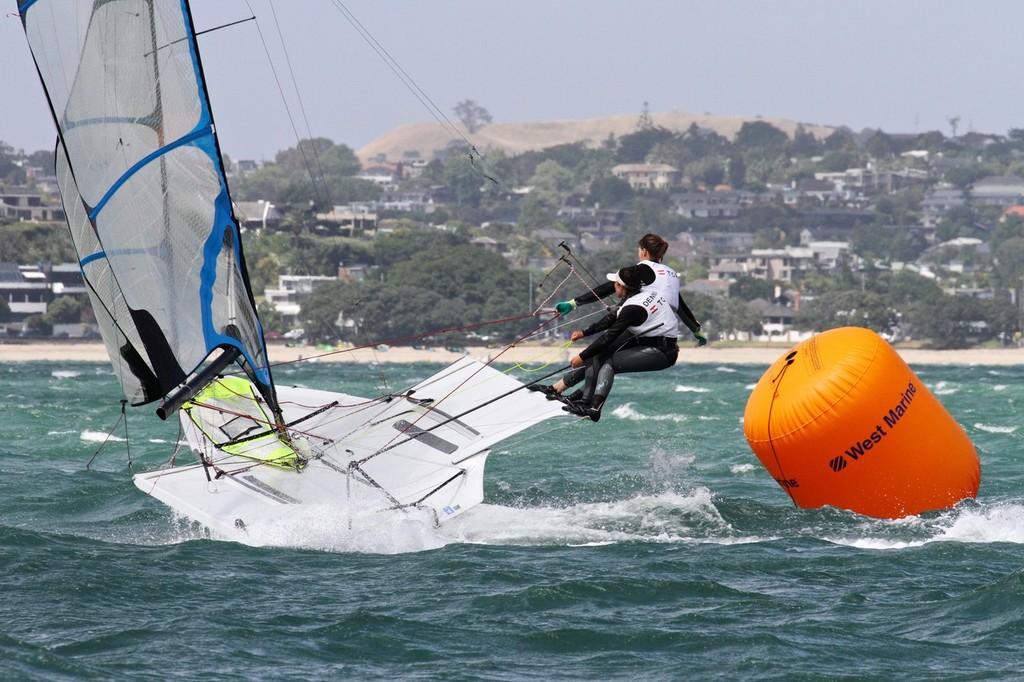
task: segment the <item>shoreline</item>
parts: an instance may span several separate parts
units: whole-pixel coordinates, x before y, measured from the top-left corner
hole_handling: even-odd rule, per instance
[[[312,346],[289,346],[281,344],[269,344],[268,353],[272,365],[289,364],[297,362],[346,362],[358,364],[387,363],[433,363],[448,364],[465,355],[478,359],[529,365],[552,363],[568,364],[569,356],[585,346],[580,344],[572,346],[524,343],[503,351],[500,347],[469,347],[456,351],[440,348],[389,347],[325,350]],[[66,361],[71,362],[110,362],[102,342],[63,341],[0,342],[0,362]],[[903,349],[896,347],[897,351],[908,365],[968,365],[1001,366],[1024,365],[1024,348],[947,350]],[[682,345],[678,364],[732,364],[770,366],[796,344],[736,346],[718,346],[712,344],[701,349]]]

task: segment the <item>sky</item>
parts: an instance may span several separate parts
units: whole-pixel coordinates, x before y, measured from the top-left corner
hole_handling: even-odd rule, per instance
[[[452,109],[461,101],[472,100],[488,110],[496,123],[596,118],[641,113],[645,102],[652,113],[675,111],[790,119],[806,123],[910,133],[938,130],[952,135],[951,119],[958,118],[957,131],[1005,134],[1012,128],[1024,128],[1024,44],[1019,35],[1024,5],[1017,0],[858,0],[432,0],[238,0],[192,0],[192,13],[200,32],[255,15],[256,20],[201,34],[199,43],[222,150],[232,158],[266,160],[311,134],[358,149],[402,124],[457,119]],[[0,140],[27,152],[52,148],[55,130],[12,0],[1,18]],[[391,59],[390,66],[356,29],[351,16]]]

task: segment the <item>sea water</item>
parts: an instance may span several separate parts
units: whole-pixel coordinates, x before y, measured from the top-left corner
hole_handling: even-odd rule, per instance
[[[875,520],[832,508],[798,510],[752,455],[742,435],[742,408],[765,367],[687,365],[684,359],[670,371],[619,377],[600,423],[572,419],[548,421],[497,447],[488,462],[484,504],[438,529],[410,521],[352,533],[338,517],[320,510],[266,531],[273,544],[257,548],[212,539],[133,486],[131,473],[160,466],[175,452],[177,424],[158,422],[151,407],[121,409],[116,381],[106,364],[41,362],[0,364],[0,680],[342,680],[1020,679],[1024,677],[1024,461],[1022,454],[1024,367],[920,366],[913,368],[975,442],[983,466],[980,493],[952,509],[899,520]],[[368,395],[413,385],[438,365],[365,365],[322,363],[282,367],[276,381]]]

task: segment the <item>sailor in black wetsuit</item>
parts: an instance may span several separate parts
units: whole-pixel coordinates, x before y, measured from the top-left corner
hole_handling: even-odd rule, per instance
[[[699,347],[708,344],[707,335],[702,330],[701,324],[696,318],[683,299],[680,290],[678,275],[674,270],[661,262],[668,248],[668,242],[658,235],[649,233],[638,241],[637,256],[640,264],[648,265],[654,277],[645,274],[643,290],[653,289],[658,291],[666,300],[693,335]],[[562,396],[565,389],[578,383],[584,379],[584,373],[581,369],[568,372],[553,385],[530,385],[531,390],[543,391],[550,400],[577,400],[583,395],[579,390],[566,398]],[[609,281],[600,284],[591,291],[575,298],[556,304],[556,311],[563,315],[567,314],[578,306],[594,302],[615,293],[614,283]]]
[[[644,289],[656,289],[667,301],[683,322],[690,329],[700,346],[707,344],[707,337],[701,328],[701,323],[697,320],[681,296],[678,274],[671,268],[661,262],[668,248],[668,243],[656,234],[649,233],[639,240],[637,252],[638,264],[647,264],[655,274],[654,281],[644,283]],[[589,292],[575,298],[556,304],[556,311],[564,315],[569,313],[578,306],[597,301],[614,293],[614,285],[610,282],[604,282]]]
[[[573,339],[604,332],[585,349],[571,359],[570,364],[575,368],[584,368],[586,379],[581,399],[567,403],[565,410],[598,421],[604,404],[612,387],[616,373],[625,373],[655,371],[668,368],[675,364],[678,355],[676,314],[662,295],[653,289],[641,290],[644,274],[649,278],[649,266],[642,264],[628,267],[607,275],[622,303],[619,307],[585,330],[573,332]]]

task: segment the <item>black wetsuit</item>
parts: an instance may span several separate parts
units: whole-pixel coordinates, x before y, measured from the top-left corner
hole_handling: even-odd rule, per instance
[[[607,281],[596,286],[593,290],[573,299],[577,305],[582,305],[595,302],[615,293],[615,282]],[[677,315],[694,335],[701,330],[701,324],[695,317],[680,294],[675,309]],[[573,386],[584,380],[586,367],[572,369],[562,376],[561,380],[566,388]],[[598,331],[597,326],[605,321],[603,319],[583,332],[587,336]],[[607,344],[614,349],[622,345],[626,340],[624,339],[618,343]],[[611,313],[614,317],[614,307]]]
[[[659,336],[637,336],[629,330],[647,322],[648,312],[642,306],[626,304],[618,312],[612,311],[583,332],[588,336],[603,331],[602,335],[578,354],[585,365],[572,371],[582,371],[586,380],[582,398],[583,402],[600,410],[612,387],[616,374],[655,371],[665,369],[675,364],[678,356],[678,345],[675,337]]]

